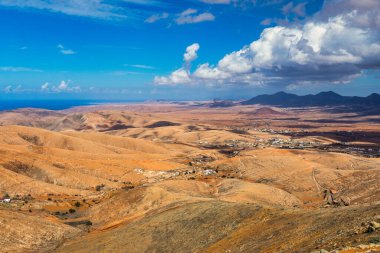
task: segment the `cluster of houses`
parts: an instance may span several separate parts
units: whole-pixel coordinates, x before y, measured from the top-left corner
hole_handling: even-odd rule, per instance
[[[259,132],[275,134],[289,134],[293,133],[293,131],[289,129],[285,129],[284,131],[284,129],[276,130],[268,128],[261,128],[259,129],[255,128],[252,130]],[[302,130],[302,132],[307,132],[306,130]]]
[[[214,143],[210,143],[206,141],[199,141],[198,144],[204,148],[209,149],[245,149],[255,147],[257,146],[257,144],[240,140],[226,140],[226,141],[222,143],[218,142]]]
[[[371,146],[353,145],[349,143],[339,142],[334,144],[315,141],[311,141],[301,140],[297,138],[287,138],[275,137],[267,139],[256,137],[254,141],[234,140],[227,140],[223,142],[218,142],[198,141],[198,146],[207,149],[218,149],[222,153],[232,157],[238,155],[240,151],[248,149],[264,147],[271,147],[283,149],[317,149],[332,152],[336,152],[360,155],[368,157],[380,157],[380,146]],[[303,134],[308,132],[307,130],[293,131],[288,129],[282,130],[276,130],[269,128],[255,128],[254,131],[262,132],[266,133],[284,135],[291,135],[299,133]]]
[[[369,146],[357,146],[351,145],[347,143],[338,143],[331,145],[323,146],[322,149],[327,151],[334,152],[339,152],[343,153],[360,155],[371,158],[376,158],[380,157],[380,149],[379,147]]]
[[[274,147],[286,149],[296,149],[313,148],[317,148],[323,145],[322,143],[318,142],[305,141],[299,140],[288,139],[274,138],[270,138],[267,143],[271,146]]]
[[[0,198],[0,203],[11,203],[11,198]]]

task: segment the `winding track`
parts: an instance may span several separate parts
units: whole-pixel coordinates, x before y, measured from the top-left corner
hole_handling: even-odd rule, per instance
[[[316,174],[315,176],[317,170],[314,168],[313,167],[312,176],[313,180],[316,185],[317,188],[319,192],[321,192],[325,190],[327,189],[325,188],[317,181],[316,176]]]

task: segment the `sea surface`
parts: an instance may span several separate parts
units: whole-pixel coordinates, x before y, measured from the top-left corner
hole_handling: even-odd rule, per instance
[[[94,105],[101,104],[107,104],[138,103],[144,101],[117,101],[95,100],[0,100],[0,111],[7,110],[11,110],[25,108],[35,108],[53,110],[62,110],[67,109],[78,106]]]

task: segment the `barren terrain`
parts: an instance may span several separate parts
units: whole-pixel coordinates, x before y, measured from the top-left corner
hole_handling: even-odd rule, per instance
[[[5,252],[309,252],[325,250],[340,252],[375,252],[380,250],[380,115],[366,115],[329,108],[280,108],[251,105],[222,108],[210,108],[206,103],[189,102],[185,103],[164,103],[86,106],[60,111],[51,111],[39,109],[23,109],[0,112],[0,198],[0,251]]]

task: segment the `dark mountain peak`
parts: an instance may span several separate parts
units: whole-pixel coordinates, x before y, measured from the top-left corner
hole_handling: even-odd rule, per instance
[[[283,97],[292,97],[297,96],[297,95],[289,93],[283,92],[285,91],[282,91],[278,92],[270,96]]]
[[[369,98],[374,99],[372,98],[380,99],[380,95],[377,93],[373,93],[368,96],[366,97]]]
[[[341,95],[336,93],[332,91],[328,91],[324,92],[321,92],[315,95],[316,96],[321,96],[336,97],[342,97]]]
[[[279,91],[281,92],[278,92],[272,95],[292,95],[294,94],[287,93],[283,91]]]

